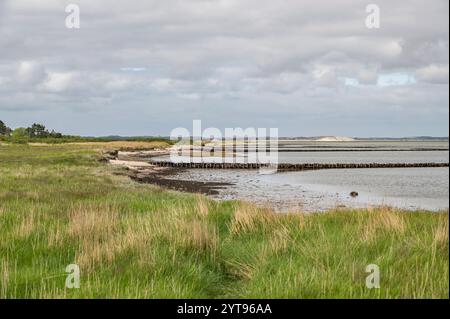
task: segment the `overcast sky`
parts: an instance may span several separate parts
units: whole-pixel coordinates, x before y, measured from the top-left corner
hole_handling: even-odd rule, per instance
[[[168,135],[174,127],[191,127],[193,119],[202,119],[204,127],[277,127],[281,136],[341,135],[346,136],[412,136],[423,135],[448,136],[449,114],[449,0],[403,0],[399,1],[321,0],[134,0],[0,0],[0,119],[13,127],[39,122],[64,133],[84,135]],[[78,4],[81,10],[81,29],[67,29],[65,7],[71,3]],[[381,11],[380,29],[366,28],[366,6],[369,2],[377,4]]]

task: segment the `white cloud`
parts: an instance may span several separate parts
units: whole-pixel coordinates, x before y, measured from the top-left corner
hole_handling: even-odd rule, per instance
[[[336,85],[337,83],[337,77],[335,71],[332,67],[326,66],[316,66],[312,72],[313,72],[313,76],[315,80],[315,83],[319,86],[332,87]]]
[[[43,83],[43,89],[49,91],[49,92],[60,93],[69,89],[73,83],[75,76],[73,73],[58,73],[54,72],[56,73],[49,73],[47,80]]]
[[[449,65],[433,65],[435,64],[425,67],[421,68],[416,71],[416,75],[419,80],[425,82],[441,84],[448,84],[449,82]]]
[[[178,97],[182,99],[193,100],[197,100],[201,99],[201,95],[197,93],[189,93],[183,94],[183,93],[181,94],[177,94]]]
[[[120,69],[121,71],[128,72],[141,72],[146,71],[146,68],[144,67],[124,67]]]
[[[21,61],[17,69],[17,78],[18,82],[23,83],[35,83],[41,81],[46,75],[45,71],[41,65],[34,61]]]
[[[126,78],[118,77],[112,77],[108,79],[104,85],[105,89],[111,91],[120,90],[124,90],[130,88],[133,84],[131,80]]]

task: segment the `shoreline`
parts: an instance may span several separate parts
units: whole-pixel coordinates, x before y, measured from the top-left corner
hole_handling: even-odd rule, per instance
[[[142,158],[147,158],[161,155],[161,150],[150,151],[130,151],[126,152],[116,151],[106,151],[100,161],[106,161],[112,165],[117,166],[121,166],[127,170],[126,175],[131,179],[139,183],[151,184],[173,190],[191,193],[198,193],[208,195],[215,195],[219,194],[218,190],[228,186],[232,186],[232,183],[216,182],[204,182],[189,180],[166,178],[178,174],[185,169],[170,167],[161,167],[150,163]]]
[[[204,169],[187,165],[167,165],[161,166],[150,161],[150,158],[160,156],[161,150],[154,151],[123,152],[118,151],[112,153],[113,157],[108,159],[110,164],[125,167],[128,171],[124,174],[135,182],[156,185],[164,188],[183,192],[204,194],[215,200],[245,200],[255,203],[264,201],[264,205],[281,212],[289,211],[296,207],[301,207],[303,211],[319,212],[331,209],[339,209],[392,206],[407,210],[427,209],[427,199],[425,199],[424,206],[398,204],[400,200],[396,203],[388,204],[392,197],[391,195],[370,194],[356,186],[339,193],[329,192],[321,193],[303,186],[292,186],[292,190],[287,190],[287,195],[279,198],[267,197],[261,189],[262,185],[268,190],[275,185],[266,184],[262,180],[255,185],[254,181],[261,179],[257,177],[247,178],[249,185],[254,185],[256,194],[243,189],[241,178],[225,178],[232,176],[245,176],[255,174],[255,169],[223,169],[223,167],[216,168],[210,163],[205,163]],[[343,171],[350,166],[355,166],[355,171],[368,165],[346,165],[337,171]],[[448,167],[447,163],[432,164],[428,163],[425,167]],[[306,172],[323,171],[320,169],[314,169],[314,166],[308,165],[308,169],[297,170]],[[408,164],[398,164],[397,168],[408,169]],[[280,173],[294,173],[296,170],[279,170]],[[387,196],[388,203],[383,200],[375,200],[381,196]],[[419,164],[410,165],[414,168],[423,166]],[[358,194],[355,199],[350,193]],[[279,185],[283,190],[286,185]],[[381,167],[370,167],[375,169]],[[329,163],[324,165],[328,167]]]

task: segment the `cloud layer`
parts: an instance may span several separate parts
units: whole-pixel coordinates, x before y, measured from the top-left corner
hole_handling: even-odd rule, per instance
[[[59,0],[7,0],[0,2],[0,118],[13,126],[24,125],[40,120],[50,126],[68,133],[91,135],[118,134],[130,135],[167,134],[177,126],[190,127],[193,119],[202,119],[206,126],[229,127],[278,127],[281,135],[335,135],[368,136],[448,135],[449,23],[447,0],[376,1],[381,10],[381,28],[369,29],[365,26],[366,4],[358,0],[327,1],[215,0],[181,0],[147,1],[142,0],[96,1],[83,0],[73,1],[81,8],[81,29],[65,28],[65,8],[69,1]]]

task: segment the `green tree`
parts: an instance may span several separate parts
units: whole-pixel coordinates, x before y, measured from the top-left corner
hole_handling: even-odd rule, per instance
[[[28,140],[29,136],[28,129],[26,128],[20,127],[13,130],[11,135],[13,144],[14,143],[26,143]]]
[[[14,129],[12,132],[12,137],[15,138],[25,138],[29,136],[28,133],[27,129],[22,127],[21,127]]]
[[[3,121],[0,120],[0,135],[5,136],[10,135],[11,131],[12,130],[8,127],[6,125]]]
[[[34,123],[32,126],[26,129],[28,133],[29,137],[48,137],[49,135],[49,133],[45,126],[41,124]]]
[[[62,134],[53,130],[49,133],[50,138],[51,137],[56,138],[61,138],[63,137]]]

